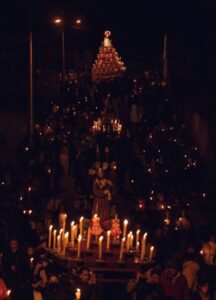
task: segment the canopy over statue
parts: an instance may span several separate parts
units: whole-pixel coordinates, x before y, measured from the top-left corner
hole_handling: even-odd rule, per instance
[[[120,57],[115,49],[112,45],[112,42],[110,38],[111,34],[110,30],[106,30],[104,34],[104,39],[100,48],[99,47],[99,52],[96,59],[92,69],[92,77],[94,82],[98,82],[103,80],[112,79],[119,77],[122,77],[124,74],[126,69]]]

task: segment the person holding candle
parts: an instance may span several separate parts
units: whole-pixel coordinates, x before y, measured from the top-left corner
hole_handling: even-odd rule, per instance
[[[37,254],[35,260],[36,260],[34,268],[32,274],[33,272],[32,284],[34,299],[40,299],[42,296],[45,290],[48,280],[48,275],[47,271],[49,263],[47,259],[47,253],[45,249],[39,249],[37,252]]]
[[[78,288],[80,291],[81,296],[81,300],[86,300],[97,299],[95,298],[96,292],[96,279],[95,275],[92,271],[85,267],[84,267],[80,269],[78,273],[78,277],[73,281],[71,286],[73,298],[71,299],[76,299],[76,292]]]
[[[5,276],[6,281],[7,283],[13,291],[14,295],[17,297],[21,296],[20,295],[20,286],[23,279],[24,279],[26,267],[26,258],[25,254],[19,245],[18,239],[14,238],[13,237],[10,241],[8,250],[7,248],[2,256],[2,266],[4,270]]]

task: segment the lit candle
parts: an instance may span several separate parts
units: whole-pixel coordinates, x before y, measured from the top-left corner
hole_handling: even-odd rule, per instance
[[[80,300],[81,298],[81,290],[78,288],[77,288],[75,293],[76,299],[76,300]]]
[[[73,235],[74,235],[73,229],[74,223],[74,221],[72,221],[70,225],[70,238],[71,244],[73,239],[74,239]]]
[[[77,238],[78,226],[79,225],[74,225],[74,238],[76,239]]]
[[[12,290],[7,290],[6,294],[8,299],[10,299],[11,291]]]
[[[92,228],[88,227],[87,240],[86,249],[88,250],[90,247],[90,241],[91,233],[91,229]]]
[[[130,241],[131,233],[132,232],[128,233],[127,237],[126,246],[126,250],[129,251],[130,247]]]
[[[77,259],[80,259],[81,245],[82,237],[79,233],[78,240],[77,253]]]
[[[61,247],[63,244],[64,238],[63,229],[64,228],[60,229],[59,233],[60,237]]]
[[[140,243],[141,242],[137,242],[136,245],[136,251],[138,252],[139,251]]]
[[[82,217],[84,216],[80,217],[79,222],[79,232],[82,237],[83,233],[83,221],[84,217]]]
[[[67,214],[64,214],[63,223],[63,235],[65,232],[66,224]]]
[[[127,230],[128,220],[126,219],[125,218],[123,225],[123,238],[125,238],[126,240]]]
[[[63,250],[63,254],[65,257],[66,251],[66,245],[67,247],[69,233],[67,233],[69,232],[65,233],[64,237]]]
[[[133,244],[134,236],[132,232],[131,231],[130,240],[130,249],[133,249]]]
[[[140,230],[138,229],[136,232],[136,246],[139,241]],[[136,248],[136,250],[137,250],[137,249]]]
[[[102,246],[103,236],[100,236],[98,244],[99,246],[99,257],[98,257],[100,261],[102,258]]]
[[[107,238],[106,251],[109,251],[110,249],[110,237],[111,231],[109,231],[111,230],[107,231]]]
[[[53,225],[50,225],[49,228],[49,233],[48,244],[48,248],[51,248],[52,234]]]
[[[124,245],[126,238],[122,238],[121,242],[120,253],[119,260],[121,261],[123,259],[123,255]]]
[[[146,232],[143,236],[142,242],[141,253],[141,260],[143,260],[145,256],[146,248],[146,244],[147,234]]]
[[[150,250],[149,260],[152,261],[154,249],[154,246],[152,246],[151,245]]]
[[[59,254],[60,253],[61,245],[61,235],[58,235],[57,238],[57,253]]]
[[[57,249],[56,248],[56,236],[57,230],[54,230],[53,233],[53,250]]]
[[[74,246],[75,236],[75,232],[77,227],[75,224],[72,228],[71,242],[72,249]]]

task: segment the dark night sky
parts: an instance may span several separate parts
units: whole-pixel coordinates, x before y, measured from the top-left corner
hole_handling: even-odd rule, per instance
[[[215,15],[216,7],[216,0],[178,0],[170,1],[166,0],[130,1],[86,1],[60,0],[32,0],[33,4],[33,18],[35,25],[35,31],[38,31],[43,25],[43,32],[50,28],[49,22],[54,16],[65,14],[68,21],[74,17],[79,16],[85,20],[85,25],[91,37],[97,37],[99,42],[103,33],[104,29],[109,28],[112,30],[114,40],[118,43],[131,48],[138,48],[146,44],[146,40],[155,41],[164,31],[168,31],[176,40],[179,37],[191,38],[191,45],[195,38],[203,40],[208,39],[213,41],[214,37],[213,35],[216,23]],[[27,0],[8,0],[1,4],[0,17],[0,34],[5,35],[18,36],[22,37],[26,35],[27,22],[28,18]]]
[[[117,1],[92,1],[54,0],[32,0],[33,4],[34,44],[41,48],[46,46],[42,42],[52,39],[58,33],[58,29],[50,22],[54,17],[64,15],[68,25],[65,32],[66,46],[70,49],[74,47],[82,45],[83,48],[90,48],[96,53],[102,41],[104,30],[109,29],[112,31],[112,39],[114,45],[122,57],[127,61],[127,58],[143,59],[145,63],[161,60],[163,33],[168,31],[169,53],[169,57],[180,64],[196,68],[198,63],[201,73],[203,69],[206,72],[213,70],[216,63],[215,57],[216,49],[216,37],[215,33],[216,23],[216,0],[169,0]],[[9,0],[1,4],[0,15],[0,47],[3,61],[7,51],[18,52],[25,61],[28,43],[22,40],[26,38],[28,33],[28,4],[29,0]],[[72,18],[79,16],[84,20],[84,26],[85,30],[79,30],[73,29],[69,22]],[[11,37],[16,39],[14,41],[5,39],[5,37]],[[36,46],[35,55],[39,51]],[[56,47],[50,44],[50,47]]]

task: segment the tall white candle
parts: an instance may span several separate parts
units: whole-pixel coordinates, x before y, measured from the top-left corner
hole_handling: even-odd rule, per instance
[[[48,248],[51,248],[52,234],[53,225],[50,225],[49,228],[49,233],[48,244]]]
[[[88,227],[87,238],[87,242],[86,247],[87,251],[90,247],[90,243],[91,233],[91,229],[92,228]]]
[[[99,248],[99,254],[98,259],[101,260],[102,258],[102,246],[103,236],[100,236],[98,244]]]
[[[126,250],[129,251],[130,247],[130,241],[131,233],[132,232],[128,233],[127,237],[126,246]]]
[[[131,231],[130,240],[130,247],[129,245],[130,249],[133,249],[133,244],[134,236],[132,232]]]
[[[72,221],[70,225],[70,240],[72,244],[73,235],[73,231],[74,221]]]
[[[69,240],[69,232],[66,232],[64,237],[66,245],[67,247]]]
[[[141,260],[143,260],[145,256],[146,252],[146,244],[147,234],[146,232],[143,236],[142,242],[141,253]]]
[[[67,233],[69,232],[65,233],[64,237],[63,250],[63,254],[65,257],[66,251],[66,245],[67,247],[69,233]]]
[[[58,235],[57,238],[57,252],[59,255],[61,248],[61,235]]]
[[[59,234],[60,236],[61,246],[63,246],[64,238],[63,229],[64,228],[60,229]]]
[[[54,230],[53,233],[53,250],[57,249],[56,248],[56,236],[57,230]]]
[[[123,225],[123,238],[126,238],[127,233],[127,229],[128,221],[129,220],[125,219]]]
[[[149,260],[152,261],[154,249],[154,246],[152,246],[151,245],[150,250]]]
[[[66,224],[67,214],[64,214],[63,221],[63,234],[65,234]]]
[[[71,243],[72,249],[74,246],[76,232],[76,230],[77,226],[75,224],[72,229],[72,238]]]
[[[110,249],[110,236],[111,232],[109,229],[107,232],[107,240],[106,247],[106,251],[109,251]]]
[[[77,253],[77,259],[80,259],[81,247],[82,236],[79,234],[78,238]]]
[[[136,246],[139,241],[140,230],[138,229],[136,232]]]
[[[75,240],[77,237],[78,229],[78,225],[74,225],[74,236]]]
[[[83,235],[83,221],[84,217],[82,217],[84,216],[80,217],[79,222],[79,232],[82,237]]]
[[[121,243],[120,251],[119,260],[121,261],[123,259],[123,255],[124,245],[126,238],[122,238]]]

